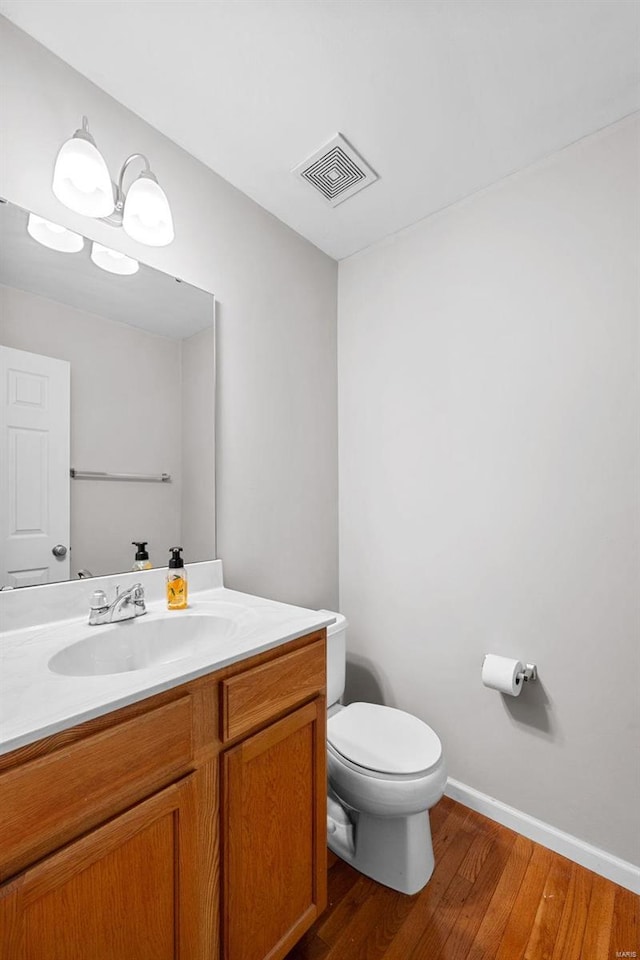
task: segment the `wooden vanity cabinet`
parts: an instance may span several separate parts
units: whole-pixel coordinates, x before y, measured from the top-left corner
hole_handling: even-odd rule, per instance
[[[326,776],[325,631],[319,631],[273,650],[0,757],[0,900],[0,960],[280,960],[318,916],[326,904]]]

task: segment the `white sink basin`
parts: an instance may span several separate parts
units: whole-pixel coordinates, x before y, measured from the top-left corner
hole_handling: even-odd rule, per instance
[[[221,652],[239,632],[247,618],[248,611],[241,607],[233,609],[233,604],[224,604],[225,613],[196,613],[173,611],[162,617],[142,617],[103,627],[88,627],[84,638],[58,651],[48,662],[49,669],[55,673],[73,676],[87,676],[113,674],[140,670],[208,653]]]

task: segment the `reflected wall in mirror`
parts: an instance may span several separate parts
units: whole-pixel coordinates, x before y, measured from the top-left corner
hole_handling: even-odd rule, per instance
[[[2,201],[0,215],[0,586],[20,587],[85,576],[105,575],[132,569],[136,550],[131,541],[147,541],[151,566],[166,567],[171,546],[182,545],[187,563],[215,558],[214,375],[214,296],[142,264],[135,273],[113,274],[95,264],[89,239],[73,253],[43,246],[28,230],[29,212]],[[84,472],[129,476],[125,479],[80,478]]]

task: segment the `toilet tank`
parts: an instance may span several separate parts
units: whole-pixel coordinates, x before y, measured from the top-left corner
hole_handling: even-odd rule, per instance
[[[336,622],[327,627],[327,709],[339,701],[344,691],[345,685],[346,655],[346,636],[347,620],[342,614],[325,610],[318,611],[336,617]]]

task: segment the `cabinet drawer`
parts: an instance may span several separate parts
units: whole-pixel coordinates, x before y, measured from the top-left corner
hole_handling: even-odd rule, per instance
[[[0,849],[2,856],[0,875],[3,879],[105,819],[119,812],[188,769],[193,754],[192,735],[193,713],[191,697],[187,696],[114,727],[63,747],[57,751],[0,774]]]
[[[308,646],[285,655],[273,661],[248,670],[222,682],[222,736],[225,741],[241,735],[294,706],[306,699],[316,695],[324,689],[326,674],[324,639],[320,639]]]

